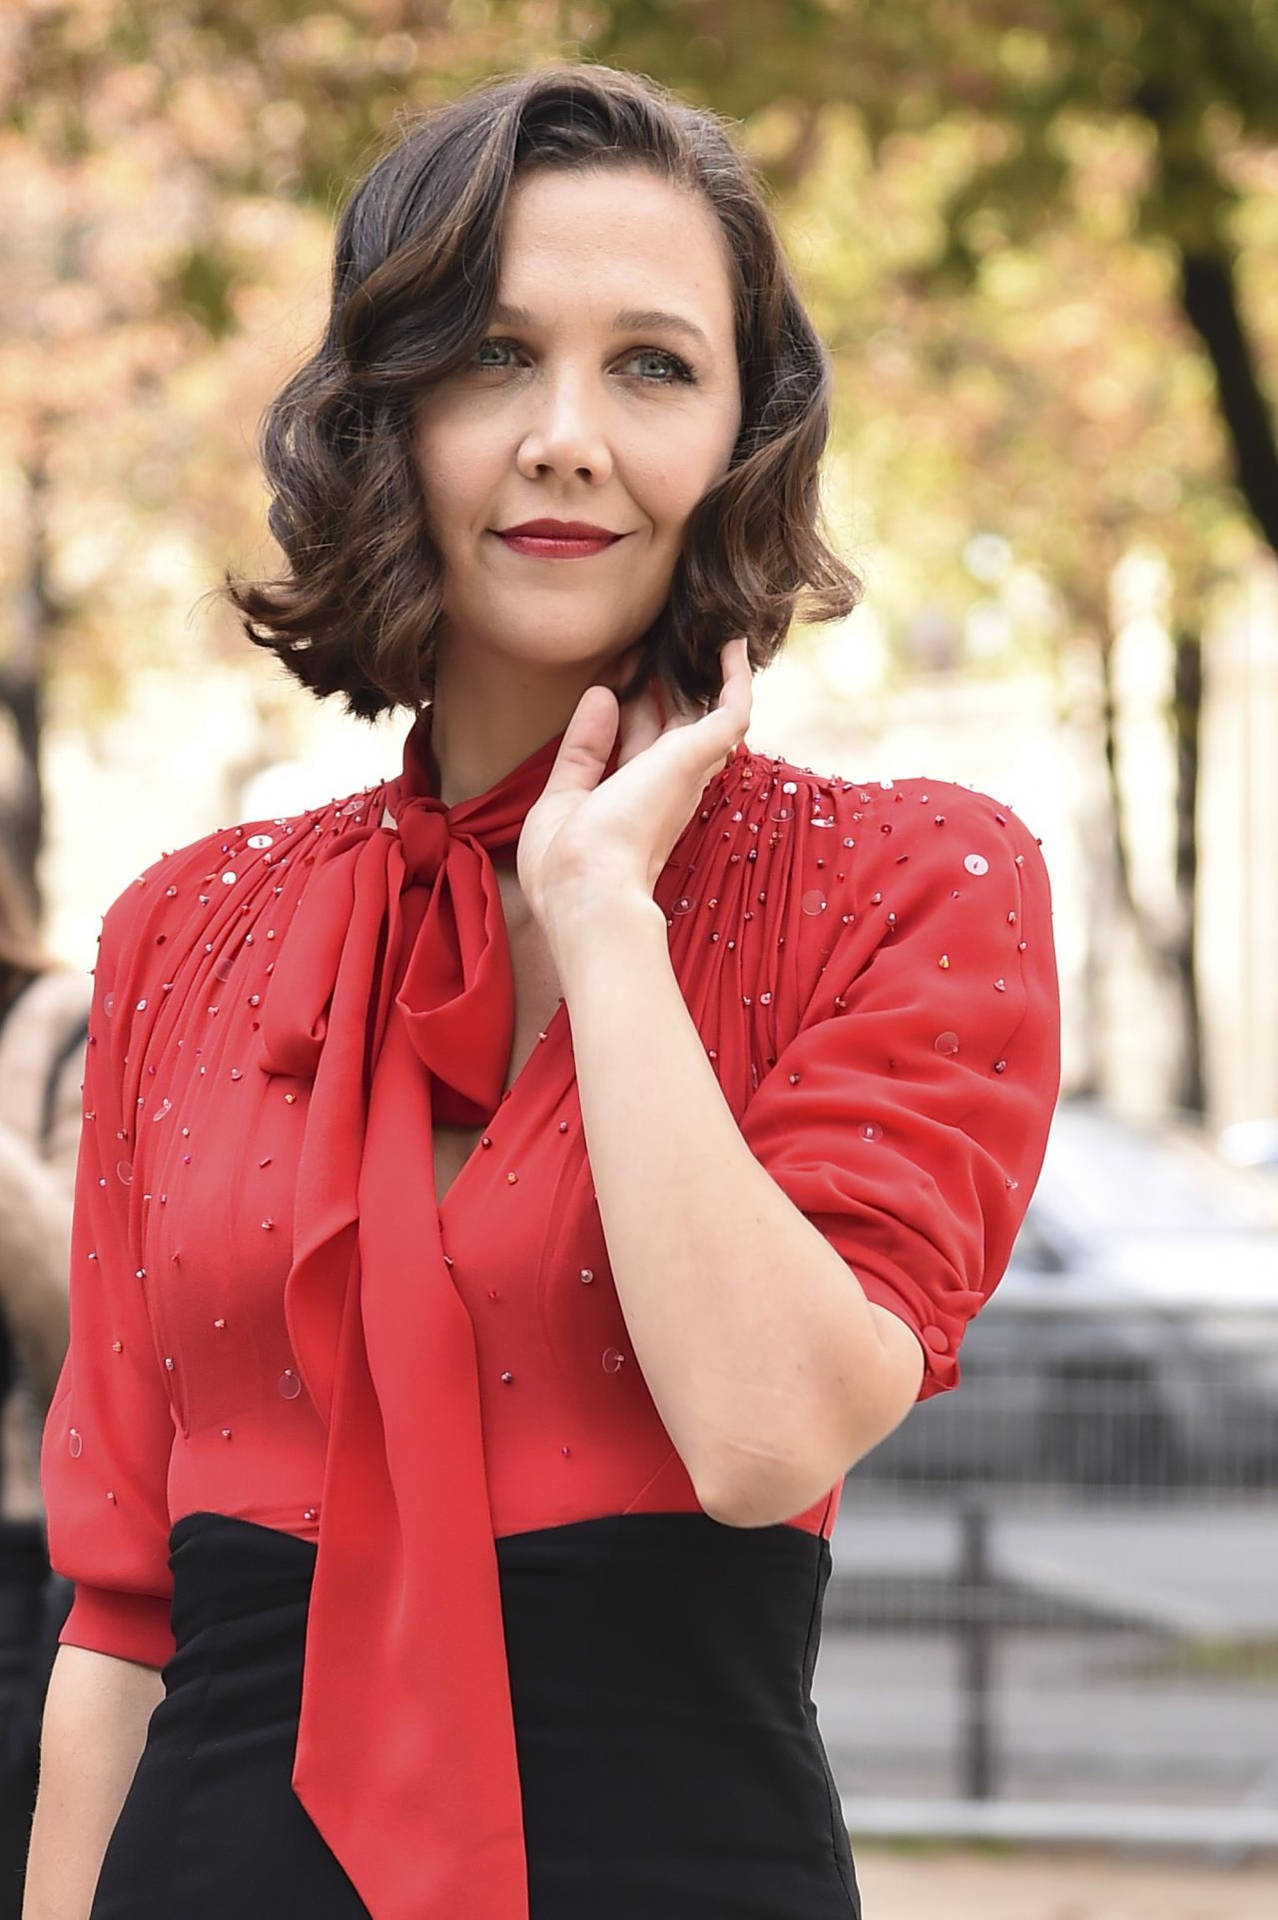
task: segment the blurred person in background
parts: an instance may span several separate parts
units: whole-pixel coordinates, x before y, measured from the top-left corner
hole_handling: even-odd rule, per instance
[[[81,1132],[81,1091],[91,983],[88,974],[59,962],[41,947],[34,918],[13,863],[0,845],[0,1473],[0,1920],[18,1920],[36,1786],[39,1721],[56,1639],[73,1595],[73,1583],[49,1570],[39,1483],[40,1434],[66,1350],[68,1335],[68,1269],[75,1168]]]

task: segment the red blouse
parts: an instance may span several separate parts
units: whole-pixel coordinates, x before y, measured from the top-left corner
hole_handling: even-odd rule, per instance
[[[414,1920],[424,1910],[526,1920],[525,1859],[494,1541],[506,1534],[618,1513],[696,1511],[696,1496],[630,1353],[585,1152],[565,1003],[505,1095],[514,990],[493,855],[510,850],[560,746],[557,734],[486,793],[446,809],[431,786],[427,708],[407,737],[398,777],[295,817],[242,823],[161,856],[107,907],[98,943],[72,1237],[70,1346],[45,1429],[42,1470],[52,1565],[77,1585],[61,1640],[158,1667],[171,1657],[169,1530],[187,1512],[218,1511],[317,1542],[293,1786],[377,1920]],[[1035,839],[1008,808],[961,786],[918,779],[858,785],[741,749],[707,785],[654,890],[668,918],[670,960],[736,1123],[761,1164],[846,1261],[856,1284],[912,1327],[926,1357],[920,1399],[958,1385],[961,1335],[1000,1279],[1040,1168],[1059,1084],[1059,1011],[1047,872]],[[430,1150],[432,1115],[489,1128],[436,1208]],[[830,1536],[841,1487],[787,1524]]]

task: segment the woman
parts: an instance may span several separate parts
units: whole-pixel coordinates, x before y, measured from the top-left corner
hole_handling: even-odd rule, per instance
[[[719,124],[636,76],[578,64],[499,79],[415,122],[363,180],[341,215],[326,338],[274,403],[262,441],[287,580],[230,589],[250,631],[312,691],[367,717],[401,703],[417,711],[397,778],[292,819],[246,822],[162,857],[107,909],[100,938],[72,1263],[72,1350],[45,1435],[51,1561],[77,1583],[46,1716],[27,1917],[267,1916],[821,1920],[860,1912],[853,1862],[809,1692],[842,1477],[923,1398],[958,1384],[957,1344],[1002,1271],[1040,1163],[1058,1083],[1058,1016],[1046,872],[1032,835],[993,800],[951,785],[832,780],[746,750],[751,672],[780,650],[800,591],[817,619],[847,614],[860,588],[814,530],[829,375],[756,183]]]
[[[0,1757],[0,1920],[16,1920],[20,1907],[36,1779],[39,1718],[56,1639],[72,1596],[69,1583],[49,1573],[37,1475],[40,1431],[54,1392],[67,1346],[67,1274],[75,1168],[82,1123],[81,1085],[91,982],[81,969],[65,966],[44,949],[17,868],[0,845],[0,1406]]]

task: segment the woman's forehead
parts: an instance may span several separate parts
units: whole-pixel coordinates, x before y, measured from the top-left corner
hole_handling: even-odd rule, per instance
[[[500,286],[492,317],[508,324],[533,326],[579,315],[587,299],[592,321],[620,328],[668,324],[704,350],[714,332],[732,323],[728,245],[715,212],[699,197],[641,170],[617,170],[615,175],[537,172],[515,188],[503,227]]]

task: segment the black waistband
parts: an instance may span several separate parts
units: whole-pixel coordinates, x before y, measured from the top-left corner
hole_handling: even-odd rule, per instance
[[[169,1563],[173,1576],[172,1627],[179,1643],[207,1627],[308,1600],[316,1556],[316,1544],[284,1531],[215,1512],[198,1511],[183,1516],[171,1527]]]
[[[605,1595],[614,1609],[642,1618],[649,1603],[660,1606],[664,1596],[705,1603],[722,1628],[729,1615],[786,1643],[797,1627],[808,1655],[830,1571],[830,1549],[825,1537],[783,1524],[757,1529],[729,1528],[696,1511],[617,1514],[501,1536],[494,1543],[504,1593],[571,1610],[572,1595],[589,1596],[594,1609]],[[316,1561],[316,1543],[278,1529],[215,1512],[199,1511],[182,1516],[171,1528],[169,1562],[173,1576],[173,1626],[178,1642],[203,1628],[308,1600]]]

